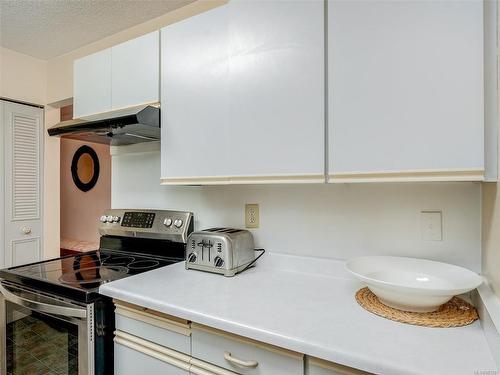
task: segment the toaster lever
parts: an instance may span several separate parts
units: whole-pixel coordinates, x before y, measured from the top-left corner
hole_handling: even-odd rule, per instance
[[[210,263],[211,259],[211,248],[215,245],[213,244],[212,244],[210,240],[207,242],[206,242],[203,240],[197,243],[198,248],[199,247],[201,247],[201,258],[203,261],[204,257],[204,251],[206,247],[208,250],[208,260]]]
[[[211,249],[213,246],[213,245],[210,241],[209,239],[208,244],[204,245],[208,248],[208,261],[211,262]]]
[[[198,245],[196,246],[201,247],[201,259],[203,262],[204,256],[204,249],[205,245],[204,241],[202,241],[196,244]]]

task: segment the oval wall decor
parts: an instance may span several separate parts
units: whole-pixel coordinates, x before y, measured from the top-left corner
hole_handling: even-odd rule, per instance
[[[80,190],[86,192],[92,189],[98,181],[100,169],[99,160],[96,152],[91,147],[84,145],[78,148],[73,157],[71,165],[71,172],[74,183]]]

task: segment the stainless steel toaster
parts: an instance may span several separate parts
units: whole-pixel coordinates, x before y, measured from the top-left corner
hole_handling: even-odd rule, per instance
[[[242,271],[251,263],[255,261],[255,253],[253,236],[249,231],[240,229],[226,228],[213,228],[204,230],[193,232],[188,236],[186,254],[186,269],[193,269],[222,274],[225,276],[233,276],[237,273]]]

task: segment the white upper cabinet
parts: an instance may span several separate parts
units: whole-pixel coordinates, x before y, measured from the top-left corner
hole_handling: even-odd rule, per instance
[[[73,89],[74,103],[74,117],[76,118],[110,110],[111,106],[111,68],[112,62],[111,49],[107,49],[74,61],[74,85]]]
[[[162,29],[161,42],[162,172],[162,182],[166,184],[214,184],[237,183],[324,182],[324,44],[323,3],[319,1],[260,1],[234,0],[225,5]]]
[[[329,165],[330,180],[336,182],[418,180],[482,180],[484,172],[484,152],[483,7],[482,1],[371,1],[328,1]]]
[[[231,151],[229,147],[229,62],[227,46],[228,35],[227,30],[229,13],[227,5],[162,29],[161,40],[161,119],[162,123],[161,142],[161,169],[162,177],[173,177],[222,176],[228,175]],[[184,157],[187,149],[190,157]]]
[[[113,47],[112,50],[112,62],[111,69],[112,81],[112,109],[117,109],[147,103],[159,102],[160,69],[159,31],[154,32]]]
[[[74,118],[80,117],[141,104],[159,102],[160,69],[159,64],[159,30],[74,61]]]

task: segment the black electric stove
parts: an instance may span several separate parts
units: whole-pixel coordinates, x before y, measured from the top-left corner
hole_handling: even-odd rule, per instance
[[[185,244],[163,240],[153,240],[112,236],[102,236],[100,250],[87,252],[79,254],[11,268],[4,270],[0,270],[0,278],[7,281],[33,288],[43,292],[52,293],[78,301],[89,303],[100,297],[98,293],[100,285],[185,260]],[[168,248],[167,256],[162,255]]]
[[[0,374],[24,375],[26,369],[34,368],[32,373],[55,373],[69,375],[113,375],[113,333],[115,328],[113,304],[111,298],[98,294],[100,285],[185,260],[186,237],[193,231],[192,214],[186,211],[132,210],[110,210],[99,219],[100,250],[0,270],[0,325],[6,327],[3,331],[0,326]],[[48,365],[57,348],[57,366],[53,368]]]

